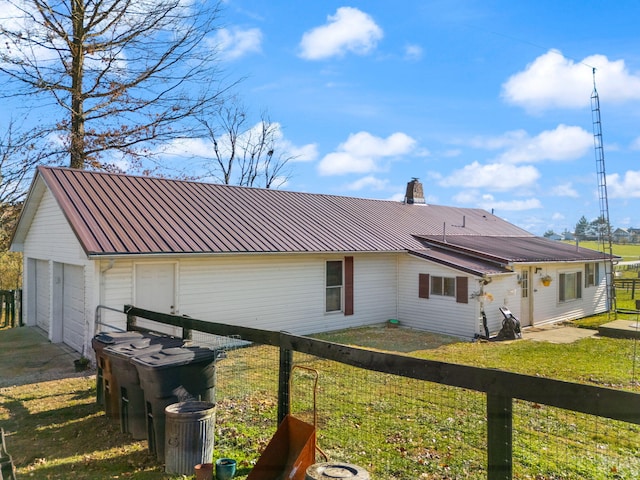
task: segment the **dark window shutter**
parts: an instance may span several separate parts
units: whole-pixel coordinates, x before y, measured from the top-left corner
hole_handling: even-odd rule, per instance
[[[345,290],[344,294],[345,298],[344,315],[354,315],[354,257],[350,256],[344,258],[345,262],[344,264],[345,284],[344,286]]]
[[[599,263],[595,263],[595,267],[594,280],[595,285],[599,285],[600,277],[599,267],[600,265]]]
[[[469,298],[468,291],[468,277],[456,277],[456,303],[468,303]]]
[[[565,301],[565,276],[567,276],[563,273],[562,272],[559,276],[559,301],[561,302]]]
[[[424,298],[429,299],[430,283],[430,274],[419,274],[419,298]]]

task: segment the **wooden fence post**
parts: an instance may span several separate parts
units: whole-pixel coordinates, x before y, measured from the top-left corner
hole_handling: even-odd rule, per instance
[[[15,291],[10,291],[9,294],[9,305],[7,309],[7,311],[9,314],[11,323],[11,327],[14,328],[17,326],[16,321],[16,296]]]
[[[130,305],[125,305],[125,306],[124,310],[127,316],[126,319],[126,330],[128,331],[132,331],[134,330],[136,326],[137,320],[135,316],[128,313],[131,310],[132,306]]]
[[[293,363],[293,351],[280,346],[279,371],[278,402],[278,425],[282,422],[290,410],[289,385]]]
[[[513,421],[512,402],[512,398],[507,396],[497,394],[487,393],[487,422],[488,466],[488,480],[512,480],[512,425]]]
[[[7,326],[9,321],[8,317],[6,313],[5,304],[5,294],[3,290],[1,293],[0,291],[0,318],[2,318],[2,326],[3,328]]]

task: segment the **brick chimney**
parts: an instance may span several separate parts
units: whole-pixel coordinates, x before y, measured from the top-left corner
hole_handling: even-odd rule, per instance
[[[423,187],[417,178],[414,177],[407,185],[405,200],[405,204],[426,204],[424,196]]]

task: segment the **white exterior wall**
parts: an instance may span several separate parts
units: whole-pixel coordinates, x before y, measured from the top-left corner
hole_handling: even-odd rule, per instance
[[[342,313],[325,313],[325,294],[326,260],[344,260],[344,255],[237,255],[199,256],[175,258],[178,263],[176,288],[177,292],[176,313],[199,319],[277,331],[284,330],[298,335],[379,323],[396,317],[396,256],[392,254],[354,254],[354,314],[346,316]],[[106,260],[101,261],[101,304],[121,310],[124,304],[133,304],[134,292],[133,275],[135,259],[118,259],[110,268]],[[125,327],[125,316],[104,310],[102,314],[103,322]],[[170,260],[164,257],[157,262]],[[146,259],[139,262],[154,262]]]
[[[488,328],[491,335],[496,334],[502,327],[502,322],[504,317],[498,308],[503,307],[508,308],[515,317],[521,318],[521,289],[517,282],[517,275],[513,273],[492,276],[490,283],[482,287],[485,296],[478,299],[478,301],[484,310],[487,317]],[[484,335],[484,329],[480,320],[480,328],[478,333]]]
[[[36,262],[30,260],[38,260],[38,268],[44,265],[48,265],[49,290],[48,307],[48,336],[53,341],[60,341],[54,331],[53,316],[56,311],[54,298],[57,287],[62,280],[56,273],[58,269],[54,268],[56,263],[75,265],[83,268],[85,291],[84,307],[86,324],[85,329],[84,347],[85,353],[90,352],[90,341],[93,328],[93,312],[92,301],[95,290],[93,286],[94,264],[88,259],[51,193],[46,189],[24,242],[23,254],[24,262],[24,273],[23,284],[25,291],[22,297],[26,299],[23,306],[23,314],[27,325],[35,325],[36,321],[34,317],[35,312],[29,288],[35,288],[35,282],[28,277],[33,274],[33,266]]]
[[[544,266],[541,272],[532,276],[534,301],[534,309],[533,314],[534,326],[546,323],[572,320],[607,311],[605,267],[604,263],[600,263],[598,285],[588,287],[584,287],[585,277],[585,265],[581,263],[558,263]],[[582,299],[559,302],[559,273],[569,273],[582,271]],[[540,277],[545,274],[549,274],[553,280],[548,287],[543,286]]]
[[[447,334],[464,338],[473,338],[474,334],[479,332],[480,305],[478,301],[470,298],[468,303],[457,303],[455,297],[448,297],[431,295],[428,299],[418,297],[419,274],[428,274],[433,276],[454,277],[464,276],[468,277],[469,295],[477,290],[478,278],[450,268],[408,255],[399,258],[399,285],[398,318],[402,325],[418,329]]]

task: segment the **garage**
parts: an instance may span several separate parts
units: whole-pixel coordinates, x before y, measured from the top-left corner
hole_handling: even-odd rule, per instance
[[[61,320],[62,324],[62,341],[78,352],[82,352],[82,348],[84,344],[84,309],[85,305],[84,278],[84,268],[79,266],[64,264],[62,270],[62,316]]]
[[[49,262],[45,260],[35,260],[35,277],[36,289],[35,296],[36,316],[36,325],[48,333],[49,331],[50,305],[50,292],[49,269]]]

